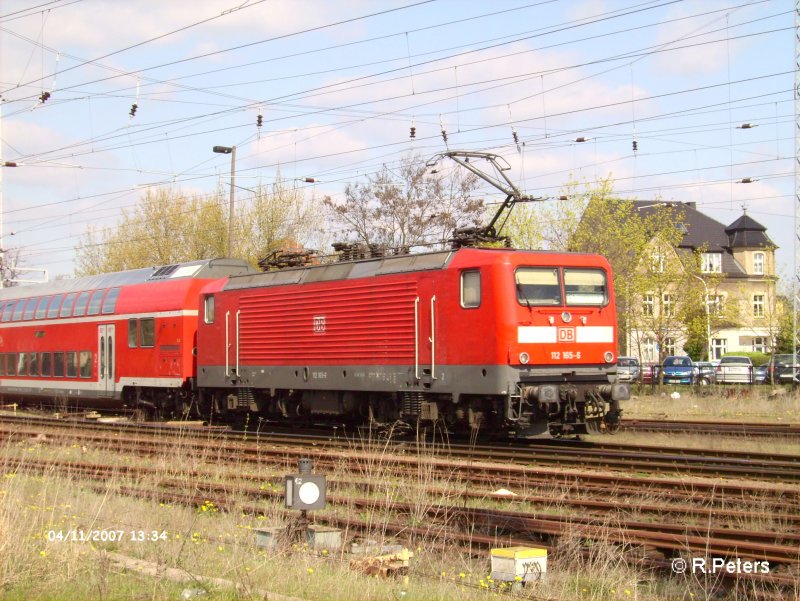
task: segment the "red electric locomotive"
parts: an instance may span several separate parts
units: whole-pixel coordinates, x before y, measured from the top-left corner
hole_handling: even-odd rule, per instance
[[[523,435],[581,433],[589,428],[617,424],[620,400],[628,399],[629,385],[616,382],[616,316],[609,263],[601,256],[498,249],[463,248],[458,250],[335,263],[236,276],[210,283],[202,290],[201,315],[198,326],[197,382],[202,410],[214,413],[249,411],[285,419],[349,418],[358,421],[387,424],[441,421],[452,429],[511,430]]]
[[[194,397],[196,365],[195,351],[199,294],[201,288],[210,282],[234,273],[254,271],[241,260],[205,260],[187,263],[51,282],[46,284],[0,289],[0,396],[5,403],[31,398],[45,405],[76,405],[101,408],[126,406],[150,412],[185,413]]]

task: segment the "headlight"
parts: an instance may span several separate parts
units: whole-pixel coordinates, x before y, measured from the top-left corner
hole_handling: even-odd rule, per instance
[[[521,364],[528,364],[530,359],[529,354],[525,352],[521,352],[519,356],[519,360]]]
[[[607,351],[604,355],[604,360],[608,363],[612,363],[614,360],[614,353]]]

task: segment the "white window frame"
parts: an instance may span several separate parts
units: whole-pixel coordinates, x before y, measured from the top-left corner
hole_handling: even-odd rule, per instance
[[[753,295],[753,316],[756,318],[765,318],[765,295],[761,294]]]
[[[675,313],[674,296],[670,294],[663,294],[662,301],[662,309],[664,317],[674,317]]]
[[[721,261],[722,257],[721,253],[702,253],[701,258],[701,271],[704,273],[722,273]]]
[[[676,355],[676,342],[675,338],[669,337],[664,338],[663,346],[665,356],[672,356]]]
[[[717,316],[721,315],[724,311],[725,305],[725,299],[724,295],[718,294],[710,294],[706,296],[706,301],[708,308],[709,315]]]
[[[642,312],[643,316],[648,317],[654,316],[655,303],[655,299],[653,294],[644,294],[642,301]]]
[[[767,353],[767,337],[757,336],[758,337],[753,337],[752,342],[752,351],[755,352]]]
[[[753,256],[753,262],[754,274],[759,275],[764,275],[765,271],[765,253],[761,252],[755,252]]]
[[[656,341],[651,338],[645,338],[642,343],[642,363],[654,363],[658,361],[658,353],[656,350]]]
[[[651,260],[650,269],[652,272],[663,273],[665,269],[665,255],[661,251],[655,250],[651,253]]]
[[[723,338],[712,338],[711,345],[712,359],[721,359],[723,355],[727,353],[727,339]]]

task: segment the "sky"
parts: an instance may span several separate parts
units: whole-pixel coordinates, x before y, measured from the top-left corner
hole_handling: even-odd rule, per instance
[[[203,196],[228,185],[230,155],[212,153],[212,146],[236,146],[236,207],[252,200],[247,188],[275,183],[277,176],[297,184],[312,204],[327,196],[341,200],[346,184],[362,183],[385,164],[392,170],[411,151],[425,160],[447,150],[489,151],[506,158],[510,178],[528,195],[555,199],[570,179],[587,184],[611,177],[616,194],[630,199],[696,202],[698,209],[727,225],[746,212],[769,229],[767,233],[778,246],[777,264],[783,278],[794,271],[794,58],[793,3],[788,0],[535,0],[192,0],[118,2],[114,0],[3,0],[0,4],[0,162],[15,162],[17,167],[1,167],[3,250],[18,252],[22,266],[46,269],[50,278],[72,274],[76,248],[89,228],[112,228],[148,189],[168,188]],[[479,191],[490,204],[504,196],[486,184]],[[330,224],[331,236],[347,237]]]

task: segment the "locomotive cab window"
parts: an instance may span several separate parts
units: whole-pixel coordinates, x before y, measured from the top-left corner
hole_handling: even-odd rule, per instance
[[[515,279],[518,302],[523,305],[532,306],[558,306],[562,304],[562,295],[558,268],[540,268],[524,267],[516,270]]]
[[[214,324],[214,317],[215,301],[213,295],[207,295],[204,299],[204,322],[207,324]]]
[[[461,277],[461,306],[464,308],[476,308],[480,306],[481,300],[481,280],[480,271],[473,270],[462,272]]]
[[[602,270],[590,269],[564,269],[564,285],[567,305],[602,306],[608,302],[608,296],[606,275]]]

